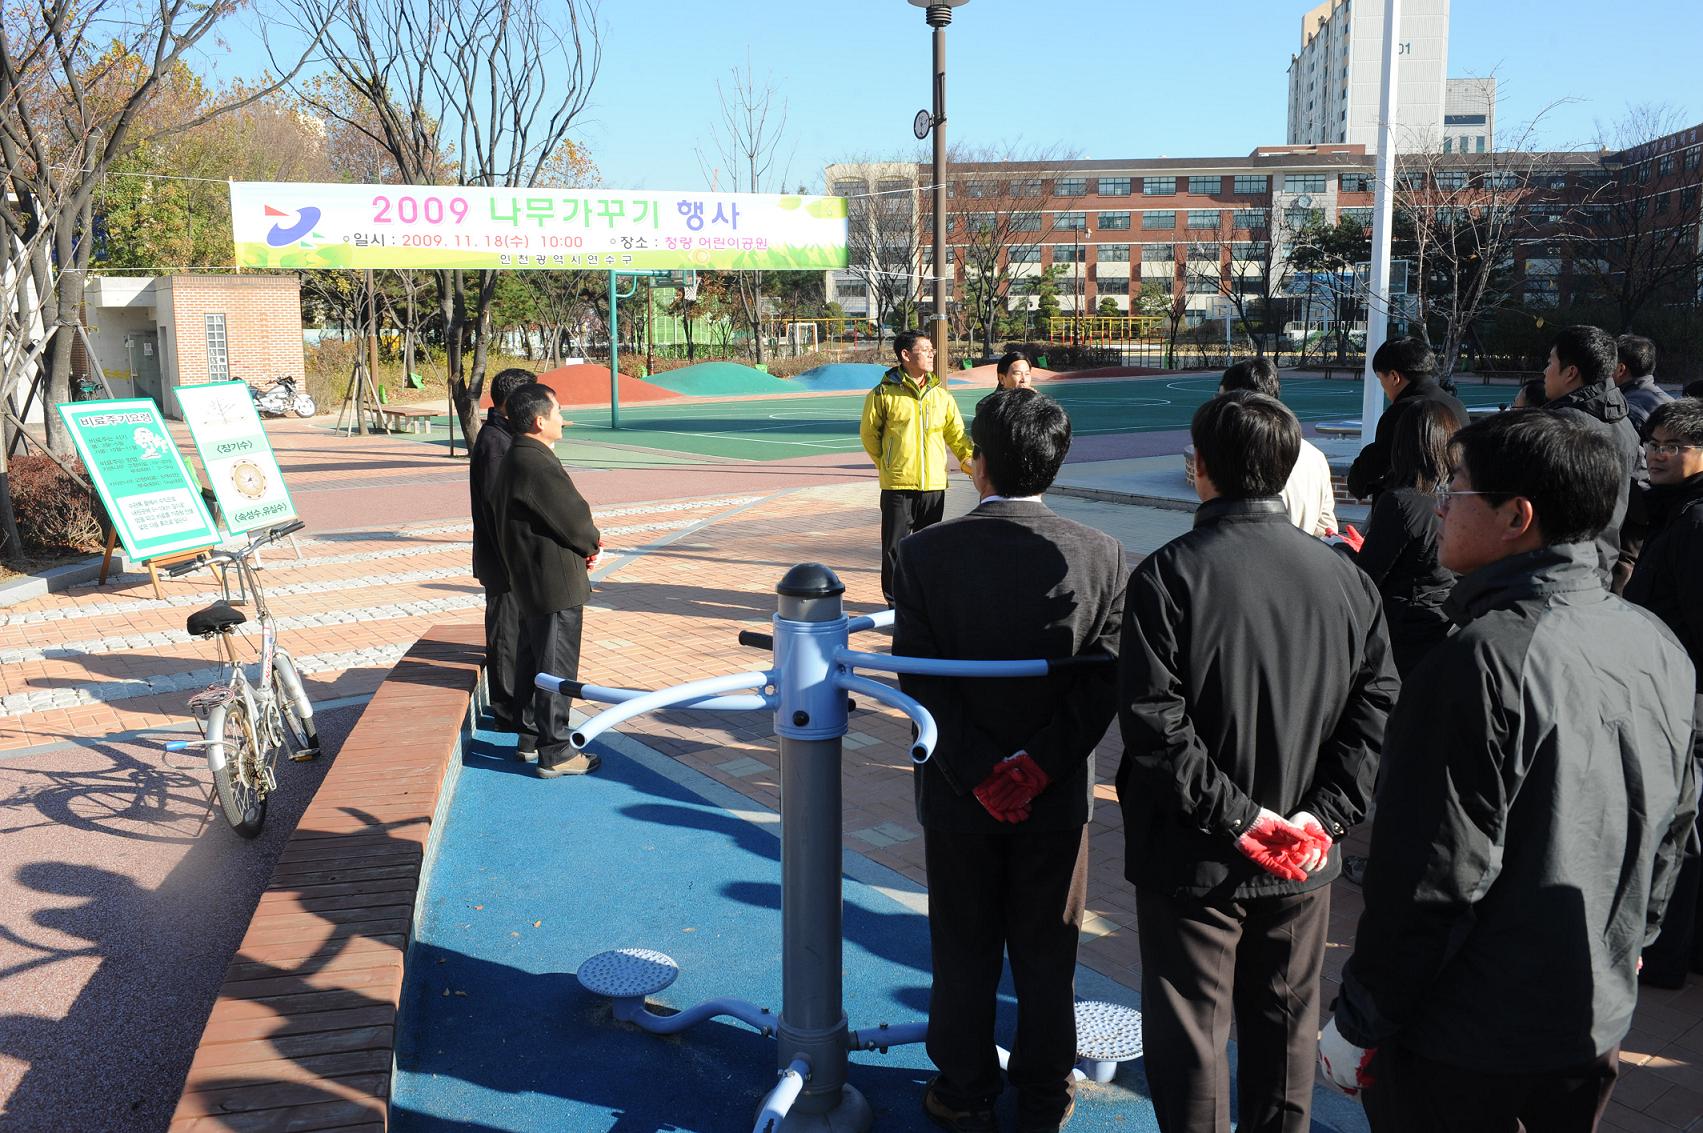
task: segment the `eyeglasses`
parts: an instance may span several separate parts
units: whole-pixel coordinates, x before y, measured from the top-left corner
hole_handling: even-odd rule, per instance
[[[1455,497],[1505,495],[1504,493],[1474,490],[1458,490],[1452,488],[1453,480],[1443,481],[1436,493],[1439,511],[1447,511]]]
[[[1645,442],[1641,445],[1647,453],[1660,456],[1667,456],[1676,455],[1682,452],[1696,451],[1702,446],[1672,442]]]

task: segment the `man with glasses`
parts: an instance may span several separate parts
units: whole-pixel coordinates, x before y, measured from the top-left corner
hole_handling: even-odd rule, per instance
[[[1647,499],[1651,530],[1624,594],[1627,599],[1653,612],[1675,633],[1695,664],[1703,662],[1703,541],[1703,401],[1687,398],[1659,404],[1645,425],[1650,439],[1644,444],[1651,484]],[[1657,987],[1680,988],[1689,969],[1703,972],[1703,928],[1698,907],[1703,875],[1703,829],[1693,831],[1661,936],[1645,952],[1641,981]],[[1698,710],[1703,718],[1703,681],[1700,677]],[[1703,757],[1702,737],[1694,748],[1694,758]]]
[[[1695,675],[1684,650],[1658,618],[1607,593],[1600,582],[1594,537],[1611,520],[1624,466],[1610,439],[1565,416],[1520,409],[1475,423],[1456,434],[1454,479],[1443,494],[1440,562],[1462,576],[1447,603],[1460,629],[1410,675],[1387,727],[1362,913],[1332,1020],[1319,1040],[1327,1078],[1349,1092],[1361,1088],[1372,1130],[1588,1130],[1596,1128],[1616,1080],[1619,1049],[1636,1005],[1639,953],[1658,933],[1696,805],[1691,756]]]

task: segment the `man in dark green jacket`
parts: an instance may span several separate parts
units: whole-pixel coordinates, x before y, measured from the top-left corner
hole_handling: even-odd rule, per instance
[[[556,395],[545,385],[529,384],[510,394],[505,409],[515,439],[499,470],[492,496],[497,518],[498,540],[509,584],[521,614],[520,650],[516,670],[516,687],[532,693],[521,701],[518,750],[524,760],[537,762],[541,779],[594,771],[601,763],[597,756],[571,750],[570,698],[534,688],[534,679],[540,672],[577,680],[584,607],[590,595],[589,568],[594,564],[601,542],[589,508],[552,449],[564,430]]]

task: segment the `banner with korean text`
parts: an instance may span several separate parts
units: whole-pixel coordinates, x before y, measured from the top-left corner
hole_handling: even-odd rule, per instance
[[[221,540],[187,467],[152,400],[144,398],[63,403],[55,405],[129,557],[139,562],[215,545]]]
[[[230,187],[236,263],[247,268],[571,269],[576,270],[679,269],[819,270],[847,267],[847,210],[843,197],[601,189],[527,189],[341,184],[231,182]]]
[[[178,401],[228,531],[235,535],[257,528],[285,523],[298,517],[247,383],[233,381],[177,387]]]

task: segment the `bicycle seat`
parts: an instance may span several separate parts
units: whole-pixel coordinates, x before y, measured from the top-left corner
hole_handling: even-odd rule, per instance
[[[222,631],[246,622],[246,616],[241,612],[222,600],[189,615],[187,622],[187,632],[194,637]]]

